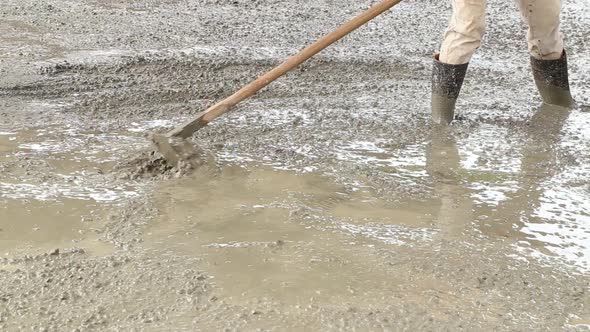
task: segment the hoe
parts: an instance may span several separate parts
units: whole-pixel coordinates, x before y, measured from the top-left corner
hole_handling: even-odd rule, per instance
[[[218,117],[227,112],[240,102],[254,95],[269,84],[309,59],[329,46],[394,6],[403,0],[384,0],[342,25],[337,29],[321,38],[278,66],[242,88],[230,96],[199,113],[186,123],[164,134],[152,134],[151,139],[156,149],[171,166],[177,166],[181,160],[188,160],[197,153],[195,148],[186,139]]]

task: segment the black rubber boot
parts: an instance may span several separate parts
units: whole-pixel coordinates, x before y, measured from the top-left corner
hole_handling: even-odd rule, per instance
[[[432,75],[432,89],[431,102],[432,118],[435,123],[447,125],[451,123],[454,117],[455,104],[462,86],[467,69],[469,63],[458,65],[446,64],[439,61],[439,56],[437,53],[434,57]]]
[[[531,56],[531,65],[535,82],[539,92],[544,102],[548,104],[569,107],[573,105],[573,99],[570,92],[568,76],[567,56],[564,50],[562,57],[556,60],[539,60]]]

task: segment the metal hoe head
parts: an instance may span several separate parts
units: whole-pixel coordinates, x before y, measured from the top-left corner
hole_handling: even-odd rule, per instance
[[[192,162],[199,154],[198,149],[192,144],[183,138],[171,136],[167,134],[152,134],[150,138],[156,150],[161,154],[168,164],[176,168],[181,161]]]

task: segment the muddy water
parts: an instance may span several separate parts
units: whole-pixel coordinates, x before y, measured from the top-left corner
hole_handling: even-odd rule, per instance
[[[459,125],[445,130],[428,128],[426,138],[402,146],[385,137],[373,140],[358,139],[335,141],[332,153],[314,165],[301,164],[298,158],[281,162],[262,159],[262,163],[252,163],[251,151],[236,151],[226,144],[212,150],[220,164],[201,167],[192,175],[158,184],[153,195],[153,211],[131,200],[148,195],[154,184],[131,179],[114,166],[130,150],[144,148],[147,143],[143,133],[170,123],[160,119],[126,124],[126,129],[105,133],[68,125],[0,132],[3,174],[0,180],[2,210],[0,250],[11,257],[83,248],[89,257],[116,257],[118,248],[130,248],[129,242],[137,244],[133,258],[147,253],[147,264],[175,259],[196,264],[207,274],[199,277],[208,290],[196,293],[219,305],[242,308],[256,317],[279,309],[281,319],[308,316],[310,310],[346,310],[347,314],[391,310],[392,299],[413,306],[411,314],[425,310],[436,319],[447,319],[449,310],[467,310],[488,294],[481,291],[488,279],[503,278],[489,275],[488,267],[500,270],[524,260],[533,273],[517,268],[525,283],[543,284],[543,271],[562,271],[567,275],[587,276],[589,266],[588,191],[586,156],[588,113],[545,106],[533,109],[533,117],[524,125],[509,126],[484,122],[466,132]],[[505,310],[503,296],[488,299],[480,314],[495,317]],[[384,191],[375,181],[375,177],[395,183],[400,187]],[[588,315],[580,313],[568,320],[569,324],[584,326]],[[17,273],[23,266],[20,262],[6,265],[1,270]],[[317,151],[302,149],[296,152],[304,157],[314,157]],[[292,111],[288,116],[305,120],[309,113]],[[574,308],[584,297],[575,292],[571,301]],[[493,318],[485,318],[486,324],[501,324]],[[219,326],[209,322],[199,325],[213,329]],[[166,301],[178,301],[170,293]],[[184,316],[177,322],[192,322]],[[122,215],[108,213],[122,209]],[[505,283],[515,283],[510,275]],[[291,122],[282,116],[277,121]],[[505,284],[501,291],[511,292]],[[249,323],[248,327],[266,326]]]
[[[372,143],[354,143],[338,151],[338,159],[376,165],[404,181],[429,178],[428,197],[419,199],[399,198],[392,200],[359,181],[349,181],[315,172],[292,172],[256,165],[225,167],[218,172],[204,169],[190,177],[162,187],[156,197],[161,214],[147,232],[145,245],[181,255],[202,257],[219,292],[236,303],[246,303],[258,298],[268,298],[291,305],[327,304],[347,301],[362,306],[382,305],[399,291],[419,302],[427,289],[448,292],[449,286],[443,281],[427,278],[414,280],[412,275],[400,273],[383,259],[381,251],[388,251],[407,259],[424,256],[425,252],[453,242],[484,248],[491,243],[503,243],[517,258],[535,257],[541,264],[586,274],[590,266],[590,229],[587,225],[590,197],[586,182],[571,186],[563,177],[566,173],[557,166],[556,152],[578,134],[577,128],[585,127],[586,115],[558,108],[544,106],[538,109],[528,128],[513,134],[496,126],[485,126],[461,140],[454,137],[450,130],[433,130],[429,142],[390,152]],[[516,151],[508,142],[512,134],[528,142]],[[412,283],[412,290],[404,289],[406,283]]]
[[[105,173],[111,170],[115,162],[121,158],[120,151],[127,151],[131,148],[138,148],[146,144],[143,137],[133,137],[133,133],[138,123],[125,134],[119,133],[111,134],[85,131],[74,125],[66,126],[49,126],[41,128],[11,131],[7,128],[0,132],[0,167],[2,171],[0,182],[0,251],[7,254],[32,254],[53,251],[57,249],[85,248],[89,253],[104,254],[111,251],[109,244],[98,241],[97,231],[103,226],[101,221],[105,218],[107,211],[115,207],[124,200],[138,196],[144,186],[132,182],[117,184],[105,177]]]
[[[201,256],[224,295],[244,301],[260,297],[271,297],[290,304],[330,303],[334,301],[350,301],[360,304],[384,299],[381,292],[396,283],[382,268],[382,262],[374,255],[375,247],[387,244],[408,245],[430,237],[432,216],[428,214],[428,205],[404,209],[374,197],[369,191],[344,187],[316,174],[298,174],[261,167],[244,168],[228,167],[215,177],[205,174],[196,175],[177,184],[165,187],[157,198],[162,207],[163,214],[156,225],[148,230],[146,241],[166,250],[173,250],[183,254]]]

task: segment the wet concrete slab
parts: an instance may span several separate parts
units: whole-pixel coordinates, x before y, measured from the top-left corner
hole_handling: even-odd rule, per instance
[[[564,2],[563,27],[567,40],[572,90],[578,103],[573,110],[542,107],[532,81],[524,48],[525,32],[511,3],[490,0],[487,38],[473,59],[458,106],[458,120],[445,132],[429,124],[429,80],[431,60],[451,9],[446,3],[407,2],[350,36],[198,133],[191,141],[202,148],[210,162],[190,174],[169,168],[149,150],[148,132],[167,130],[244,84],[368,5],[365,1],[343,3],[292,1],[276,6],[275,2],[219,1],[37,1],[5,0],[0,15],[0,251],[0,329],[5,330],[134,330],[284,330],[285,325],[297,330],[585,330],[590,316],[589,278],[590,124],[587,60],[589,18],[583,0]]]

